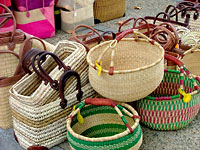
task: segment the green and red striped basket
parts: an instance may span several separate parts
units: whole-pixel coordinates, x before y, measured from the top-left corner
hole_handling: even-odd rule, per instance
[[[108,150],[112,149],[113,150],[117,150],[122,149],[120,150],[131,149],[138,150],[142,143],[142,132],[141,128],[139,124],[140,117],[139,117],[137,112],[129,105],[124,103],[118,103],[108,99],[95,98],[91,99],[89,98],[77,105],[75,110],[70,114],[67,120],[67,138],[69,142],[72,149],[81,150]],[[82,117],[79,117],[81,113]]]
[[[199,78],[194,79],[193,77],[181,61],[172,56],[166,55],[164,57],[173,61],[180,67],[180,71],[174,70],[169,70],[165,69],[164,77],[161,83],[157,89],[151,94],[145,98],[137,102],[138,110],[139,115],[140,113],[141,119],[141,123],[142,123],[150,128],[157,130],[175,130],[180,129],[187,126],[195,117],[198,113],[200,106]]]

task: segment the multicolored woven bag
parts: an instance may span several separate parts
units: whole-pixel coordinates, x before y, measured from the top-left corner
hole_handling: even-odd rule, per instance
[[[67,137],[72,149],[91,150],[97,149],[106,150],[127,149],[131,149],[138,150],[142,143],[142,132],[141,128],[139,124],[140,117],[139,117],[137,112],[129,105],[124,103],[118,103],[113,101],[109,99],[95,98],[89,98],[77,105],[74,110],[69,116],[67,120]]]
[[[150,95],[138,102],[138,112],[141,116],[141,122],[147,126],[153,129],[158,130],[175,130],[180,129],[187,126],[194,118],[198,113],[200,106],[199,79],[195,78],[199,81],[197,83],[196,81],[181,61],[172,56],[165,54],[165,58],[176,63],[180,67],[180,71],[172,70],[165,70],[164,76],[163,80],[157,89]]]

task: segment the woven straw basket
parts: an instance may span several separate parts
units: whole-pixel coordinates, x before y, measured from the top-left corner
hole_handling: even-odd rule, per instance
[[[200,102],[199,83],[196,83],[196,80],[192,76],[185,66],[179,60],[172,56],[165,56],[170,60],[176,62],[179,67],[180,67],[180,71],[172,70],[165,70],[165,72],[163,80],[159,87],[150,95],[138,102],[138,112],[141,116],[141,122],[150,128],[157,130],[175,130],[180,129],[187,126],[195,117],[198,113],[200,106]],[[187,76],[184,75],[186,72]]]
[[[189,50],[185,52],[183,58],[181,58],[181,62],[182,60],[183,62],[193,75],[200,77],[200,51],[199,46],[200,48],[200,43],[199,43],[193,47]]]
[[[107,41],[100,44],[92,48],[89,52],[87,56],[87,60],[89,64],[89,79],[92,86],[99,94],[107,98],[113,99],[117,101],[126,102],[137,100],[146,96],[156,89],[162,80],[164,72],[163,73],[164,65],[164,49],[157,43],[145,36],[141,33],[135,31],[131,30],[127,30],[116,37],[116,40]],[[125,36],[130,33],[134,33],[135,38],[127,38],[121,39]],[[143,37],[138,39],[138,36]]]
[[[49,82],[47,86],[44,81],[35,73],[33,73],[24,77],[11,88],[10,93],[10,103],[12,111],[14,131],[19,143],[23,148],[27,148],[36,145],[45,146],[49,148],[60,143],[64,141],[66,137],[66,127],[65,116],[69,114],[71,110],[71,106],[78,102],[77,97],[80,93],[77,94],[76,87],[76,78],[70,78],[63,79],[65,83],[67,79],[66,85],[60,82],[61,74],[63,77],[63,69],[56,67],[56,62],[52,60],[52,57],[48,57],[42,65],[47,74],[53,81],[53,83]],[[83,86],[82,90],[84,93],[82,98],[93,97],[96,93],[88,83],[88,66],[86,60],[86,51],[84,47],[78,43],[67,41],[60,41],[57,45],[54,52],[63,62],[67,66],[69,66],[79,74],[81,82],[79,86]],[[68,105],[63,107],[63,97],[59,98],[60,89],[59,87],[59,92],[53,85],[59,78],[59,86],[60,88],[60,83],[65,85],[65,91],[63,86],[64,95],[66,96]]]
[[[27,50],[27,46],[25,50],[25,48],[21,47],[21,51],[17,53],[14,52],[9,50],[0,50],[0,62],[2,71],[0,72],[1,76],[0,77],[4,77],[0,80],[0,127],[6,129],[12,127],[12,117],[9,102],[9,90],[13,84],[15,84],[24,74],[20,65],[22,60],[23,55]],[[55,47],[54,46],[46,42],[42,44],[37,39],[37,38],[32,37],[35,38],[31,41],[32,43],[32,45],[31,46],[29,42],[28,45],[29,46],[33,48],[38,48],[42,49],[43,44],[45,45],[46,49],[47,50],[51,50]],[[23,43],[25,44],[28,39],[26,39]],[[6,68],[6,66],[8,70],[4,70],[3,68]],[[20,46],[22,46],[21,43]],[[17,62],[14,61],[17,60]],[[29,39],[30,40],[33,38]],[[4,51],[5,53],[2,52]]]
[[[138,150],[142,143],[142,132],[141,128],[139,124],[139,118],[138,114],[130,105],[123,103],[119,104],[111,100],[107,99],[96,99],[88,98],[76,106],[77,109],[70,114],[67,120],[67,131],[68,129],[67,136],[68,140],[72,149],[83,149],[92,150],[96,149],[101,150],[119,149],[126,150],[124,149]],[[81,116],[85,119],[80,120]]]
[[[113,19],[121,17],[125,14],[125,7],[126,9],[125,2],[127,1],[123,0],[95,0],[93,7],[94,13],[94,19],[95,19],[97,23],[102,22],[103,22]]]

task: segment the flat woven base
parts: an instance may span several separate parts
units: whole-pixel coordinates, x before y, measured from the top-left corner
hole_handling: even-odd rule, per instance
[[[91,105],[81,109],[81,115],[83,116],[84,120],[84,124],[79,124],[81,123],[77,122],[77,117],[74,117],[74,120],[71,125],[74,132],[83,136],[87,137],[92,138],[107,137],[115,135],[124,132],[127,128],[124,124],[121,119],[117,113],[112,107],[106,106],[91,106]],[[120,149],[131,149],[138,150],[142,142],[142,131],[140,126],[139,124],[133,132],[133,134],[128,134],[125,136],[117,139],[99,142],[93,142],[85,141],[81,139],[79,139],[73,136],[68,131],[67,136],[68,140],[72,148],[77,150],[80,149],[85,149],[90,150],[95,149],[106,150],[113,149],[111,150]],[[134,125],[134,120],[123,113],[123,114],[132,127],[133,123]]]
[[[138,101],[138,113],[140,114],[141,118],[141,122],[150,128],[157,130],[175,130],[183,128],[187,126],[195,117],[198,113],[200,106],[200,93],[197,94],[192,96],[191,101],[187,103],[184,103],[182,99],[179,98],[171,100],[162,100],[158,101],[152,100],[145,98],[140,101]],[[171,73],[165,73],[164,78],[162,82],[158,88],[150,95],[153,96],[163,96],[176,95],[178,94],[179,82],[179,75]],[[193,89],[193,85],[191,81],[186,77],[184,79],[185,90],[186,93],[190,93]]]

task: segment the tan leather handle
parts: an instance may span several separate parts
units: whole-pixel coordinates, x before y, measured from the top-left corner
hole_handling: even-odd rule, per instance
[[[7,13],[1,14],[0,13],[0,18],[6,18],[2,20],[4,21],[0,22],[0,28],[10,19],[14,20],[13,21],[14,27],[13,25],[13,30],[10,40],[10,42],[12,42],[14,38],[14,36],[16,32],[16,20],[12,12],[9,8],[2,4],[0,4],[0,7],[4,8]]]
[[[81,44],[85,47],[87,52],[89,51],[89,48],[86,43],[86,39],[89,37],[92,37],[90,36],[95,34],[93,33],[97,34],[97,35],[100,39],[101,34],[96,30],[91,27],[90,26],[81,24],[82,25],[78,25],[73,29],[72,34],[72,38],[70,39],[73,39],[77,42]],[[77,35],[76,32],[79,28],[87,28],[91,30],[91,31],[83,35]],[[102,41],[105,41],[104,37],[103,39],[102,37]]]

